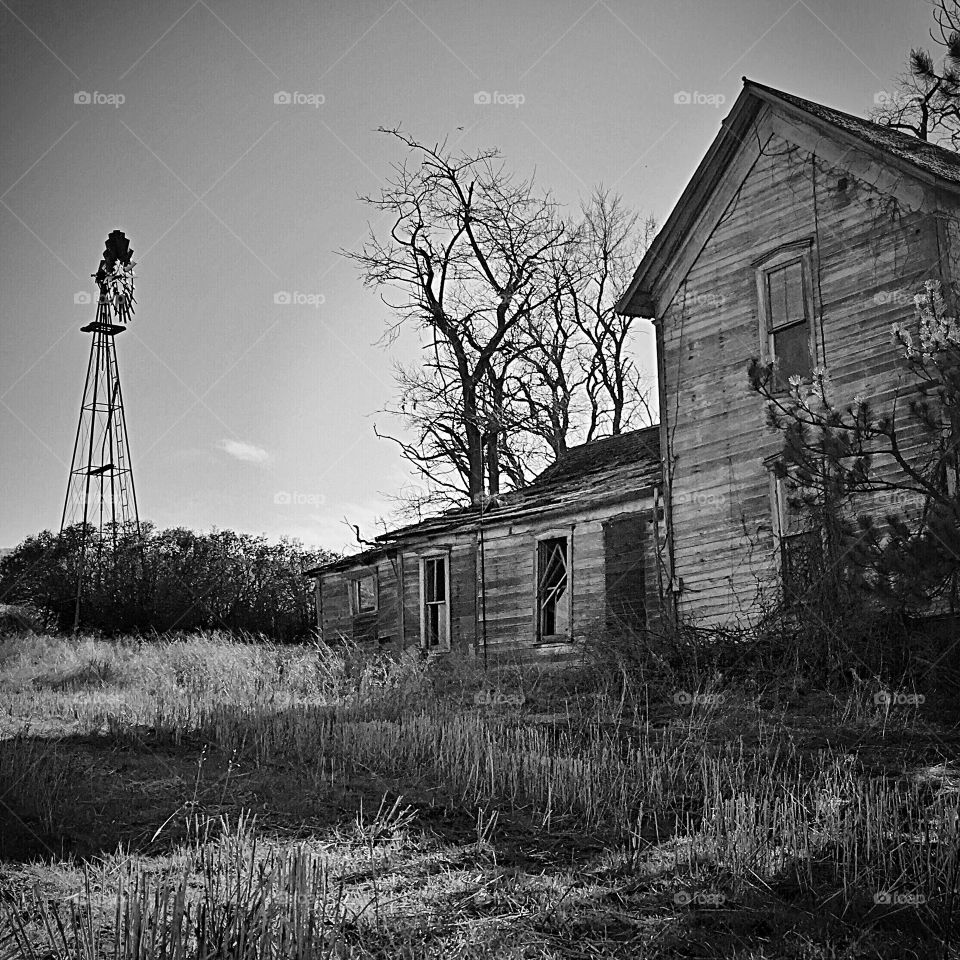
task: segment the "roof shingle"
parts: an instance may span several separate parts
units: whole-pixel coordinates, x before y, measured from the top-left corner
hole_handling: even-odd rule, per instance
[[[607,438],[603,438],[571,448],[527,486],[498,496],[485,504],[483,510],[476,505],[456,509],[377,537],[379,543],[436,533],[475,522],[482,517],[492,523],[534,514],[539,511],[566,506],[585,505],[634,491],[639,494],[660,482],[659,425],[654,425]]]
[[[483,509],[474,505],[448,511],[415,524],[402,527],[377,537],[377,546],[306,572],[311,576],[323,570],[342,569],[371,562],[390,550],[396,540],[429,536],[472,525],[481,520],[494,523],[535,515],[539,512],[570,507],[580,507],[633,493],[640,495],[660,482],[659,426],[655,425],[573,447],[539,475],[526,487],[503,494],[486,503]]]
[[[960,154],[933,143],[928,142],[883,124],[879,124],[756,82],[743,77],[745,87],[765,92],[880,149],[901,159],[940,179],[960,185]]]

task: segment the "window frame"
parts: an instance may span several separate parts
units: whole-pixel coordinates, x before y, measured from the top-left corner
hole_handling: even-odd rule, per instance
[[[789,509],[787,484],[789,478],[777,476],[773,468],[774,455],[764,461],[769,473],[770,493],[776,574],[781,587],[785,590],[791,589],[791,585],[786,582],[787,572],[786,556],[792,542],[800,543],[807,538],[819,539],[822,548],[823,531],[814,526],[805,525],[801,522],[797,530],[789,530]]]
[[[419,557],[419,572],[420,594],[419,600],[420,640],[421,647],[428,652],[432,650],[447,651],[451,650],[451,575],[450,550],[427,553]],[[445,640],[434,645],[428,645],[427,638],[427,616],[426,572],[428,563],[442,560],[444,564],[445,612]],[[431,601],[430,605],[438,605],[435,601]]]
[[[773,528],[779,542],[805,533],[809,531],[803,528],[794,530],[789,530],[789,492],[787,488],[788,478],[778,476],[771,467],[770,471],[771,489],[771,501],[773,509]]]
[[[813,239],[805,239],[781,246],[752,262],[755,274],[761,353],[764,362],[777,361],[777,356],[774,346],[775,334],[806,323],[807,328],[807,343],[810,359],[811,370],[816,368],[820,361],[815,322],[813,259],[811,255],[813,247]],[[772,322],[769,298],[769,277],[772,273],[799,262],[801,270],[801,288],[803,293],[805,318],[801,321],[794,321],[774,327]],[[787,393],[787,382],[779,383],[774,382],[775,392]],[[810,378],[803,378],[805,383],[811,382]]]
[[[353,618],[373,615],[379,613],[379,582],[378,569],[374,568],[366,568],[361,571],[353,571],[347,575],[348,599],[350,614]],[[369,608],[360,608],[359,590],[361,581],[372,580],[373,588],[373,606]]]
[[[573,555],[574,531],[572,527],[543,532],[535,537],[533,552],[533,616],[535,641],[543,644],[569,642],[573,639]],[[542,629],[542,613],[540,591],[541,559],[541,549],[543,544],[560,539],[566,540],[565,560],[566,588],[564,594],[568,627],[566,633],[543,634]]]

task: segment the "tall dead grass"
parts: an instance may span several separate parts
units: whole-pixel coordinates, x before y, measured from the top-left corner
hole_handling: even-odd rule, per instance
[[[0,642],[0,686],[8,701],[7,728],[22,726],[1,756],[0,781],[21,778],[16,802],[40,812],[53,829],[64,789],[53,740],[47,749],[25,734],[58,717],[82,732],[118,735],[142,726],[175,742],[186,735],[259,766],[352,770],[436,784],[468,809],[509,810],[529,818],[542,829],[590,831],[607,840],[621,869],[643,875],[654,869],[689,882],[721,883],[729,892],[788,881],[807,895],[845,908],[907,902],[945,938],[956,924],[955,900],[960,866],[960,798],[947,777],[879,776],[837,749],[803,754],[771,728],[749,745],[735,736],[717,744],[704,736],[710,713],[694,705],[685,717],[659,728],[611,724],[616,696],[593,698],[577,723],[531,723],[521,715],[493,715],[448,696],[471,688],[414,656],[365,660],[355,651],[233,643],[210,636],[113,643],[40,637]],[[17,949],[38,951],[30,955],[93,958],[104,944],[118,957],[228,955],[197,952],[203,944],[242,944],[232,956],[351,956],[341,902],[319,858],[299,847],[261,859],[255,831],[248,824],[229,842],[196,841],[180,858],[189,864],[175,875],[126,874],[110,887],[88,875],[87,888],[66,915],[33,905],[13,917]],[[111,887],[107,903],[94,907],[94,892]]]
[[[251,821],[242,819],[237,824],[222,823],[219,837],[211,838],[209,828],[176,851],[168,867],[157,873],[132,859],[120,862],[115,869],[85,865],[82,876],[82,897],[61,903],[22,897],[7,909],[8,928],[0,946],[3,956],[43,960],[102,960],[107,957],[129,960],[184,960],[188,958],[218,958],[270,960],[316,960],[365,956],[347,937],[363,920],[366,910],[348,912],[341,887],[331,879],[324,856],[306,843],[264,848]]]

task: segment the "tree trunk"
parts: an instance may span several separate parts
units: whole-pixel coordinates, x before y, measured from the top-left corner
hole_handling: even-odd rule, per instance
[[[493,424],[488,432],[486,440],[487,473],[488,483],[488,492],[491,497],[499,494],[500,480],[499,445],[499,430],[497,424]]]

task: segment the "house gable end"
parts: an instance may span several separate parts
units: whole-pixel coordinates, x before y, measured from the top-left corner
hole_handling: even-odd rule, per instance
[[[616,307],[624,314],[662,318],[751,170],[773,138],[804,151],[895,199],[904,210],[939,211],[957,204],[951,195],[957,187],[897,156],[778,97],[776,92],[747,83],[719,134],[636,271],[632,282]]]

